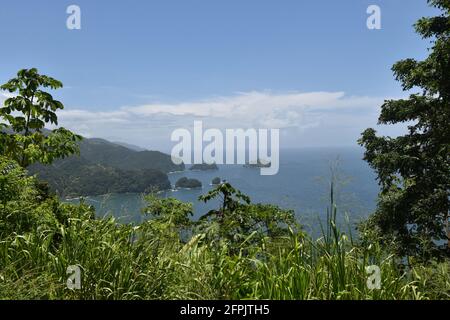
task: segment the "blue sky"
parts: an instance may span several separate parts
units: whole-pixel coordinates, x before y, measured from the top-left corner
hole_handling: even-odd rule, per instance
[[[290,0],[226,0],[103,1],[61,0],[27,1],[18,0],[1,3],[0,11],[0,37],[1,41],[0,82],[4,83],[21,68],[36,67],[43,73],[63,81],[65,87],[56,94],[67,107],[61,115],[61,124],[85,135],[124,141],[155,149],[165,149],[173,128],[192,125],[195,119],[203,119],[209,126],[228,127],[274,126],[282,128],[283,147],[295,147],[318,145],[354,145],[359,133],[367,125],[375,125],[379,104],[386,98],[403,96],[400,86],[393,78],[390,68],[395,61],[409,57],[421,59],[426,56],[429,44],[414,33],[412,25],[418,18],[436,13],[422,0],[316,0],[312,1]],[[82,30],[67,30],[66,25],[66,7],[76,3],[81,9]],[[382,30],[370,30],[366,28],[367,6],[377,4],[382,12]]]

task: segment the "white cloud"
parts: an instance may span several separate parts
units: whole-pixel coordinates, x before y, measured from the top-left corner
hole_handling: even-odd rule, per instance
[[[90,124],[102,124],[121,123],[125,124],[129,122],[129,113],[122,111],[99,112],[84,110],[63,110],[59,112],[59,118],[65,121],[70,122],[78,122],[85,125]]]
[[[6,92],[2,91],[0,91],[0,106],[3,106],[5,100],[11,97],[12,97],[12,95]]]
[[[166,113],[175,116],[190,116],[214,118],[220,118],[224,120],[237,120],[249,126],[275,127],[280,128],[309,126],[317,120],[311,118],[316,112],[335,111],[344,108],[371,108],[381,100],[368,97],[347,97],[344,92],[320,92],[300,93],[296,92],[281,94],[274,94],[270,92],[254,92],[242,93],[228,97],[220,97],[199,101],[174,104],[151,104],[121,108],[126,112],[139,117],[148,117],[158,114]]]
[[[315,92],[303,93],[295,92],[280,94],[253,91],[245,93],[239,93],[233,96],[212,98],[196,101],[167,104],[157,103],[134,106],[126,106],[116,110],[104,111],[97,111],[78,109],[67,109],[59,112],[59,117],[61,121],[75,125],[77,123],[85,125],[120,124],[127,125],[142,121],[151,121],[156,119],[163,122],[162,126],[177,119],[176,124],[181,118],[192,117],[204,118],[207,125],[209,120],[213,123],[221,122],[223,127],[229,127],[230,124],[235,123],[245,127],[267,127],[272,128],[301,127],[309,127],[316,122],[325,113],[337,113],[349,111],[366,113],[377,108],[381,103],[383,99],[368,97],[346,96],[344,92]],[[11,95],[0,91],[0,99],[4,100]]]
[[[6,91],[0,91],[0,100],[2,96],[3,98],[4,99],[11,98],[16,96],[17,95]]]
[[[154,103],[135,106],[125,106],[114,110],[100,111],[67,108],[59,112],[59,124],[87,137],[100,137],[112,140],[132,143],[151,148],[167,148],[171,146],[170,135],[175,128],[191,128],[195,120],[203,120],[204,127],[223,128],[278,128],[283,130],[285,146],[312,145],[327,143],[346,145],[355,144],[357,134],[367,127],[376,125],[377,115],[384,98],[361,96],[349,96],[342,92],[299,92],[275,93],[268,91],[252,91],[225,96],[175,103]]]

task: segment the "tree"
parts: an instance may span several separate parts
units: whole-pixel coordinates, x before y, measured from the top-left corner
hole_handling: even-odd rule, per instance
[[[429,56],[423,61],[408,59],[397,62],[392,69],[397,80],[401,82],[404,91],[421,88],[420,92],[411,94],[408,99],[388,100],[382,105],[378,124],[392,124],[409,122],[408,131],[405,135],[393,138],[377,136],[374,128],[364,131],[359,141],[366,149],[364,158],[376,172],[381,188],[377,209],[367,224],[376,229],[386,242],[394,243],[397,252],[403,256],[414,256],[426,260],[441,254],[445,249],[441,242],[450,240],[445,230],[448,225],[450,202],[450,126],[448,122],[450,117],[450,0],[428,0],[429,4],[442,10],[442,15],[420,19],[415,25],[416,32],[426,39],[430,39],[432,45]]]
[[[35,178],[27,175],[25,169],[21,167],[14,161],[0,155],[0,238],[4,239],[15,232],[17,234],[21,234],[35,230],[40,223],[45,223],[53,219],[51,214],[44,214],[38,209],[44,199],[40,196],[40,191],[37,187],[38,183]]]
[[[49,123],[54,125],[58,125],[56,111],[63,108],[63,104],[53,98],[51,94],[42,90],[41,88],[59,89],[63,86],[61,82],[45,75],[39,75],[37,68],[19,70],[17,77],[10,80],[0,88],[16,95],[4,101],[4,106],[0,108],[0,119],[7,123],[0,123],[0,152],[9,158],[17,161],[22,167],[26,167],[35,162],[49,164],[58,158],[62,158],[78,152],[78,142],[82,137],[77,135],[64,128],[59,128],[49,132],[44,132],[45,125]]]
[[[199,201],[208,202],[214,200],[219,200],[220,204],[220,208],[211,210],[207,213],[201,216],[197,224],[201,230],[205,232],[210,240],[226,240],[230,245],[240,247],[241,243],[254,244],[260,244],[263,239],[275,240],[287,235],[290,231],[299,229],[295,219],[295,213],[291,210],[286,210],[270,204],[252,204],[249,197],[233,187],[227,182],[222,182],[206,194],[199,197]]]

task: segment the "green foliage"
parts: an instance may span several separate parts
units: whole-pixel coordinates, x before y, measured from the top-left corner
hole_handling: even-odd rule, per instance
[[[234,188],[229,183],[225,182],[216,186],[215,188],[199,198],[199,200],[206,202],[216,199],[220,200],[220,207],[207,213],[200,218],[197,224],[199,229],[204,232],[208,240],[218,243],[225,242],[233,249],[240,248],[242,243],[253,244],[262,244],[264,239],[276,239],[288,234],[289,230],[298,228],[295,221],[294,211],[290,210],[284,210],[276,206],[267,204],[251,204],[250,198]]]
[[[180,236],[180,232],[184,231],[193,225],[192,224],[191,218],[193,214],[193,208],[191,203],[184,203],[174,198],[159,198],[154,194],[150,194],[145,197],[145,199],[148,205],[143,210],[144,214],[152,217],[152,223],[161,225],[161,229],[169,229],[176,233],[176,237]]]
[[[377,244],[358,246],[334,225],[328,226],[336,236],[314,240],[303,233],[290,229],[275,237],[268,234],[265,227],[255,228],[250,237],[237,237],[234,242],[212,240],[191,221],[192,205],[173,199],[162,199],[150,194],[147,198],[149,204],[143,211],[152,218],[138,225],[119,224],[113,218],[96,219],[92,208],[85,205],[64,204],[51,197],[39,199],[31,195],[39,194],[34,178],[29,178],[20,166],[4,158],[0,162],[2,201],[8,205],[1,207],[0,222],[0,299],[450,299],[450,276],[448,262],[415,266],[408,270],[399,269],[394,257],[385,253]],[[245,196],[229,185],[204,197],[210,199],[227,191],[231,199],[224,208],[227,213],[243,206],[247,213],[257,215],[260,221],[285,221],[281,214],[276,220],[271,216],[274,211],[283,211],[273,206],[252,205]],[[376,264],[381,268],[382,285],[380,290],[367,289],[365,266]],[[74,265],[81,267],[81,290],[67,289],[67,267]],[[24,209],[30,218],[29,223],[24,224],[7,208]],[[257,234],[260,241],[251,241]],[[210,225],[217,223],[212,219]]]
[[[33,179],[26,177],[23,169],[14,162],[3,157],[0,157],[0,235],[3,236],[15,231],[19,233],[26,231],[30,231],[35,224],[36,217],[35,214],[36,202],[35,200],[37,193],[33,186]]]
[[[50,77],[38,73],[37,68],[19,70],[17,77],[10,80],[0,88],[8,91],[17,95],[6,100],[0,110],[0,119],[6,122],[0,125],[0,147],[1,154],[17,161],[23,168],[35,162],[39,162],[47,164],[51,163],[58,158],[63,158],[77,152],[77,142],[82,138],[63,128],[56,129],[46,136],[42,131],[46,124],[58,125],[56,111],[63,108],[62,102],[53,99],[52,95],[40,88],[49,88],[54,90],[62,87],[62,83]]]
[[[217,210],[212,211],[211,214],[217,215],[221,218],[228,212],[232,212],[238,208],[243,204],[250,204],[250,198],[244,194],[232,187],[230,183],[224,182],[213,189],[206,194],[199,197],[199,201],[207,202],[217,198],[221,200],[221,207]]]
[[[0,239],[7,237],[12,234],[17,234],[21,235],[32,232],[39,232],[45,226],[55,226],[62,217],[58,209],[59,201],[47,193],[45,188],[33,177],[29,177],[24,170],[17,163],[0,155]]]
[[[410,95],[409,99],[389,100],[383,104],[379,120],[379,124],[392,124],[410,122],[407,134],[395,138],[377,136],[375,130],[367,128],[359,142],[366,148],[365,159],[376,171],[382,188],[376,213],[368,222],[367,228],[374,229],[376,237],[381,237],[384,243],[393,245],[399,255],[412,255],[424,260],[443,254],[446,248],[440,246],[443,241],[449,241],[444,227],[448,225],[450,204],[450,128],[448,121],[450,114],[450,2],[446,0],[431,0],[430,4],[443,10],[440,16],[420,19],[415,26],[417,31],[423,38],[432,39],[433,45],[429,56],[423,61],[408,59],[400,61],[392,67],[397,80],[401,82],[404,90],[411,90],[415,88],[421,88],[423,92]]]

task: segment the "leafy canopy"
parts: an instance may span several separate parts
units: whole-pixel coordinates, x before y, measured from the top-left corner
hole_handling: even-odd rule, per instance
[[[381,189],[377,211],[370,219],[369,225],[376,228],[387,243],[394,243],[397,251],[403,255],[413,255],[426,260],[443,252],[442,242],[448,240],[445,229],[448,224],[450,204],[450,128],[449,123],[450,115],[450,0],[428,0],[430,4],[442,10],[442,15],[422,18],[415,25],[416,32],[426,39],[430,39],[432,45],[429,56],[423,61],[408,59],[397,62],[392,69],[397,80],[400,81],[405,91],[420,89],[420,91],[410,95],[408,99],[387,100],[382,106],[378,124],[393,124],[409,122],[408,131],[405,135],[393,138],[377,136],[374,128],[364,131],[359,143],[366,148],[365,159],[377,173]]]
[[[58,121],[56,111],[64,108],[62,103],[54,99],[51,94],[42,90],[42,88],[58,89],[63,86],[61,82],[45,75],[39,75],[37,68],[19,70],[16,77],[3,84],[0,88],[15,95],[6,100],[0,110],[0,153],[17,161],[22,167],[26,167],[35,162],[49,164],[58,158],[63,158],[78,152],[77,142],[82,138],[61,127],[50,132],[43,132],[46,124],[57,125]]]

